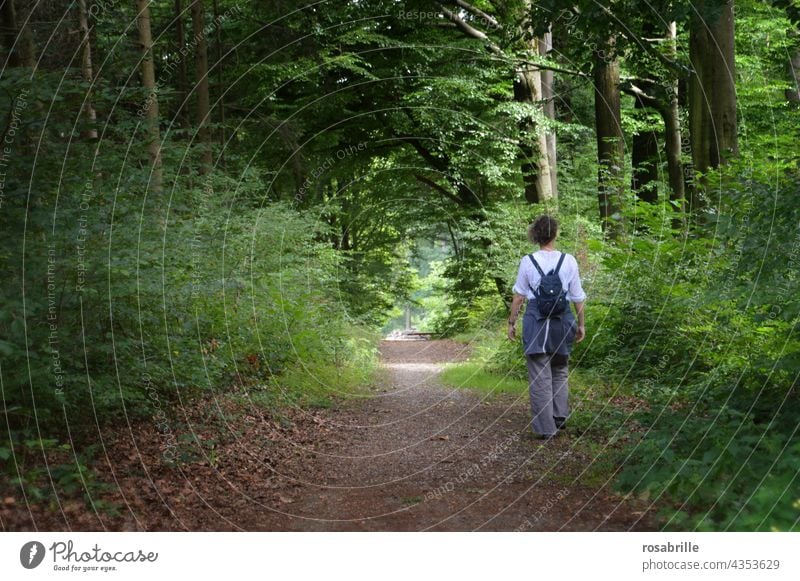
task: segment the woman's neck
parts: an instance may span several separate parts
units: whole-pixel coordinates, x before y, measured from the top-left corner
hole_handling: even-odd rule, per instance
[[[540,245],[540,250],[549,251],[553,251],[555,250],[554,246],[554,242],[551,242],[545,245]]]

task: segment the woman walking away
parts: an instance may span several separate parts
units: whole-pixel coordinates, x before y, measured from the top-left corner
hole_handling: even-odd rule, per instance
[[[556,250],[554,244],[557,236],[558,222],[552,216],[542,215],[528,227],[528,239],[539,246],[539,250],[522,258],[516,280],[508,327],[508,338],[516,340],[516,323],[522,302],[527,298],[528,302],[523,318],[523,347],[528,369],[533,432],[543,439],[553,438],[564,425],[569,414],[568,399],[568,359],[574,342],[581,342],[585,338],[584,307],[585,294],[581,286],[577,261],[573,256]],[[574,305],[577,321],[570,308],[570,304]]]

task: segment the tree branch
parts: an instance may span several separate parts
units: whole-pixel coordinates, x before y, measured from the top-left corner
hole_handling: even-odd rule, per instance
[[[588,74],[551,65],[524,60],[511,60],[498,45],[491,41],[485,33],[473,27],[440,3],[438,3],[444,15],[454,23],[456,27],[466,35],[472,38],[483,41],[491,52],[497,56],[499,61],[508,64],[512,64],[516,66],[523,65],[532,67],[536,70],[547,70],[564,74],[586,78],[591,78]],[[456,0],[457,4],[465,9],[488,19],[487,21],[497,23],[495,19],[470,5],[462,0]],[[501,28],[498,23],[497,28]]]
[[[578,71],[562,68],[555,66],[526,60],[517,61],[519,64],[531,67],[535,70],[547,70],[563,74],[585,78],[591,78],[591,75]]]
[[[621,91],[638,99],[647,107],[653,108],[660,112],[663,111],[667,104],[658,96],[648,93],[643,89],[638,86],[632,81],[624,81],[626,82],[621,82],[619,86]]]
[[[463,0],[455,0],[455,3],[469,12],[488,23],[494,28],[499,30],[503,28],[495,18],[474,6]]]
[[[654,47],[651,43],[635,34],[618,18],[613,14],[609,8],[601,3],[597,3],[605,13],[619,24],[619,32],[630,41],[639,45],[645,52],[654,57],[669,70],[675,73],[680,77],[684,77],[693,74],[692,70],[678,62],[668,58]]]
[[[396,138],[410,144],[431,167],[441,172],[446,174],[449,169],[450,162],[447,156],[439,157],[435,156],[431,150],[422,145],[421,141],[417,137],[409,135],[398,133],[390,125],[389,129],[390,133]],[[404,108],[402,110],[412,123],[415,124],[413,117],[408,109]]]
[[[504,54],[501,48],[490,40],[488,36],[483,32],[473,27],[443,5],[443,4],[439,3],[438,4],[443,14],[460,30],[466,35],[472,38],[483,41],[491,52],[503,56]]]
[[[462,201],[456,196],[450,192],[445,188],[436,182],[419,174],[414,174],[414,177],[421,183],[437,191],[446,197],[460,206]]]

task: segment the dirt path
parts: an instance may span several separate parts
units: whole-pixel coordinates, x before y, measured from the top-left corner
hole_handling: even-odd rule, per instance
[[[527,402],[514,398],[484,401],[475,392],[443,388],[436,379],[443,363],[465,358],[464,346],[450,341],[382,343],[382,360],[388,372],[388,385],[374,398],[331,412],[329,419],[337,424],[335,435],[321,444],[312,460],[295,467],[295,476],[308,482],[296,490],[282,517],[275,519],[273,528],[284,530],[440,530],[611,530],[648,529],[638,512],[609,493],[578,485],[576,477],[589,460],[574,447],[574,439],[567,435],[545,444],[525,439],[529,417]]]
[[[387,342],[380,344],[386,381],[367,397],[343,400],[337,408],[312,411],[294,410],[288,423],[257,415],[250,404],[231,410],[229,401],[210,400],[185,417],[200,443],[198,457],[175,466],[163,463],[161,435],[153,429],[120,430],[105,436],[105,466],[95,467],[116,489],[104,498],[122,507],[118,515],[88,512],[81,501],[62,502],[57,511],[25,507],[19,498],[15,505],[0,506],[0,521],[4,530],[246,530],[311,531],[616,530],[654,530],[654,520],[606,490],[580,484],[579,474],[592,459],[569,431],[547,444],[525,439],[529,417],[527,398],[508,397],[485,400],[475,391],[444,388],[436,379],[444,363],[466,358],[465,346],[451,341]]]

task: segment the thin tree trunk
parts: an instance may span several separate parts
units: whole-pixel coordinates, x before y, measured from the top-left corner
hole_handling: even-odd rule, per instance
[[[553,198],[558,198],[557,145],[557,140],[555,130],[549,128],[546,134],[546,141],[548,162],[550,172],[551,190]],[[555,110],[554,72],[544,70],[541,72],[542,78],[542,96],[544,100],[543,106],[545,114],[549,119],[554,121],[556,117]],[[541,56],[547,56],[552,49],[552,32],[547,32],[539,42],[539,52]]]
[[[3,0],[0,6],[0,15],[2,18],[2,33],[3,45],[8,53],[8,57],[7,62],[10,67],[17,67],[22,66],[21,49],[18,43],[19,33],[17,22],[14,0]]]
[[[83,79],[90,85],[85,98],[84,108],[84,112],[89,125],[89,129],[83,132],[83,137],[90,139],[97,139],[98,133],[95,126],[96,122],[96,113],[91,101],[91,90],[93,83],[93,73],[91,47],[89,32],[87,7],[86,0],[78,0],[79,29],[81,36],[81,49],[82,53],[81,62],[81,70]]]
[[[219,112],[220,134],[220,147],[219,162],[223,170],[225,169],[225,159],[224,155],[225,151],[226,134],[225,129],[225,116],[224,97],[225,91],[222,62],[223,46],[220,21],[218,0],[214,0],[213,5],[216,28],[216,63],[218,92],[219,98],[216,106]]]
[[[522,140],[526,143],[521,147],[523,158],[521,167],[525,193],[525,198],[528,203],[541,203],[553,198],[545,132],[536,126],[532,118],[520,124],[523,131]],[[519,70],[514,83],[514,97],[517,102],[535,105],[542,102],[542,93],[541,72],[537,70]]]
[[[178,59],[178,77],[177,81],[178,85],[179,103],[176,115],[180,120],[181,125],[187,128],[190,124],[188,104],[188,99],[189,89],[186,59],[181,52],[176,58]],[[179,52],[183,50],[186,46],[185,32],[182,0],[174,0],[176,37]]]
[[[683,213],[686,194],[684,169],[682,159],[682,137],[680,123],[679,94],[679,84],[677,80],[671,83],[667,96],[667,101],[661,111],[665,129],[665,148],[668,172],[668,178],[670,189],[670,200],[675,203],[677,211]],[[677,36],[677,29],[676,22],[671,22],[668,27],[670,43],[670,57],[674,59],[677,52],[676,40]]]
[[[18,21],[21,22],[20,29],[20,37],[19,42],[20,54],[22,65],[35,71],[37,67],[35,46],[31,24],[31,19],[35,5],[26,3],[23,3],[18,15]]]
[[[211,143],[211,134],[208,126],[210,114],[210,100],[208,74],[208,61],[207,44],[205,32],[205,14],[202,0],[193,0],[191,9],[193,33],[196,43],[195,63],[197,103],[197,112],[196,122],[198,126],[198,140],[202,148],[200,174],[204,174],[209,171],[213,162]]]
[[[156,92],[155,73],[153,58],[151,26],[150,21],[149,0],[137,0],[137,7],[138,13],[137,20],[140,44],[142,52],[141,70],[142,74],[142,83],[147,92],[147,99],[144,112],[148,142],[147,146],[151,167],[151,177],[149,183],[150,190],[156,193],[160,193],[162,188],[162,168],[160,139],[158,97]]]
[[[665,147],[668,170],[668,177],[670,188],[670,200],[677,202],[682,208],[685,198],[685,191],[684,170],[681,157],[682,152],[681,148],[682,140],[679,116],[676,100],[672,100],[662,112],[665,128]]]
[[[729,158],[738,154],[735,81],[733,0],[720,4],[711,0],[699,0],[696,4],[698,12],[692,19],[690,34],[690,58],[694,71],[689,84],[689,99],[690,129],[694,170],[702,174],[727,162]],[[699,201],[696,195],[691,195],[690,208],[697,208]]]
[[[595,54],[593,72],[595,95],[595,116],[598,158],[598,196],[600,215],[603,230],[613,237],[619,233],[621,216],[616,215],[620,211],[623,191],[624,153],[624,138],[620,122],[621,118],[619,84],[619,64],[614,53],[614,42],[613,38],[608,41],[605,52]]]
[[[36,54],[30,20],[34,7],[24,2],[18,11],[13,0],[0,0],[0,25],[2,42],[9,54],[8,65],[12,67],[24,66],[36,71]]]

